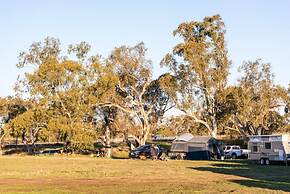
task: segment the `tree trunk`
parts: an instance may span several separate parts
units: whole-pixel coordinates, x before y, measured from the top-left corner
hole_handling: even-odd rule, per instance
[[[32,153],[32,151],[31,147],[26,139],[23,139],[23,143],[26,147],[26,149],[29,155],[30,154]]]
[[[149,124],[146,124],[144,127],[143,132],[144,130],[144,132],[140,140],[140,145],[145,145],[149,134],[150,130]]]
[[[32,154],[33,153],[32,146],[32,144],[31,146],[25,137],[24,137],[22,141],[23,141],[23,143],[26,147],[27,152],[29,153],[27,154]]]
[[[2,147],[4,135],[4,129],[3,131],[2,127],[0,127],[1,131],[0,133],[1,137],[0,142],[0,155],[2,155]]]
[[[110,130],[109,126],[106,126],[105,137],[105,153],[106,151],[105,155],[106,157],[111,158],[111,137]]]
[[[212,137],[217,138],[217,124],[216,120],[214,116],[212,116],[211,119],[211,133]]]
[[[145,145],[146,141],[146,140],[143,136],[140,140],[140,146]]]
[[[32,154],[32,146],[28,143],[25,144],[27,149],[28,154]]]

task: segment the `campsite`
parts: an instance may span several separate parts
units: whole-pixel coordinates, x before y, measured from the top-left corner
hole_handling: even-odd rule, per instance
[[[153,193],[270,193],[279,193],[290,192],[290,167],[286,166],[283,162],[264,165],[260,165],[258,160],[217,158],[214,154],[218,148],[213,146],[224,147],[224,143],[205,136],[193,136],[189,134],[183,134],[171,142],[168,159],[164,160],[159,159],[155,160],[150,154],[150,144],[148,144],[140,150],[145,149],[144,155],[136,150],[138,155],[131,156],[128,151],[121,151],[118,147],[112,148],[112,159],[107,159],[105,155],[89,154],[76,154],[57,152],[57,148],[47,150],[41,154],[30,156],[24,153],[19,153],[4,155],[0,157],[0,193]],[[185,154],[183,158],[169,157],[171,152],[172,154],[181,153]],[[167,147],[163,143],[159,144],[155,142],[153,145],[158,145],[160,150]],[[274,143],[277,144],[277,136],[273,136]],[[260,141],[255,140],[255,145]],[[253,144],[249,141],[249,145]],[[257,136],[252,137],[257,139]]]
[[[290,22],[290,0],[258,1],[242,0],[230,1],[142,0],[138,1],[56,0],[0,1],[0,193],[100,193],[109,194],[130,193],[134,194],[145,193],[290,193]]]

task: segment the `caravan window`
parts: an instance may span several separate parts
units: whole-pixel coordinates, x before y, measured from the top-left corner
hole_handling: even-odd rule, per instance
[[[271,143],[269,142],[265,142],[265,149],[271,149]]]
[[[174,151],[186,151],[186,144],[184,143],[173,143],[171,147],[171,150]]]
[[[253,152],[258,152],[258,146],[256,145],[252,147],[253,151],[252,149]]]

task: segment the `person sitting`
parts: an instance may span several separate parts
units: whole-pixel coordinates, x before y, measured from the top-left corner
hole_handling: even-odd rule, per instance
[[[155,145],[153,143],[150,147],[150,154],[152,158],[152,160],[156,160],[157,159],[157,155],[156,151],[158,150],[155,149]]]

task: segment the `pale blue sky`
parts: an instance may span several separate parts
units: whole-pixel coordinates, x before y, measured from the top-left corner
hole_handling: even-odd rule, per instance
[[[148,57],[154,61],[154,73],[155,77],[161,74],[164,70],[160,69],[159,63],[165,53],[169,52],[178,40],[172,36],[172,32],[181,22],[193,20],[201,20],[203,17],[219,13],[226,24],[229,55],[233,63],[231,73],[230,82],[234,84],[237,77],[236,68],[245,60],[252,60],[259,58],[272,63],[277,83],[286,86],[290,81],[290,1],[259,0],[225,1],[211,0],[207,1],[171,0],[115,1],[111,0],[104,1],[74,0],[51,0],[47,1],[17,0],[2,0],[0,4],[0,96],[11,95],[13,86],[20,71],[16,69],[17,57],[20,51],[27,50],[32,42],[42,40],[47,36],[59,38],[64,46],[81,41],[86,41],[93,45],[93,51],[106,56],[113,48],[124,44],[133,45],[143,40],[148,48]]]

